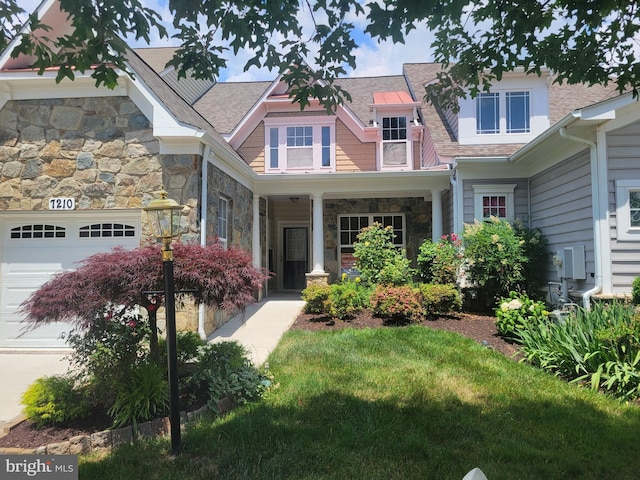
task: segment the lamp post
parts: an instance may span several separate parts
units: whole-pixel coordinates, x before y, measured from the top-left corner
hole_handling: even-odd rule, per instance
[[[159,193],[160,198],[152,200],[143,210],[147,213],[155,237],[162,240],[162,250],[165,302],[168,369],[168,375],[170,394],[170,421],[171,453],[175,456],[179,455],[181,442],[179,397],[177,363],[176,327],[175,312],[175,295],[173,261],[173,253],[171,245],[172,238],[178,235],[181,212],[184,207],[171,199],[167,199],[167,193],[163,188]]]

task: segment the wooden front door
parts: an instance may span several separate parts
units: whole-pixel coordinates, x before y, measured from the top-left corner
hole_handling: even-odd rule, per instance
[[[306,286],[306,279],[305,275],[308,271],[308,227],[285,227],[283,230],[283,259],[282,288],[285,290],[303,290]]]

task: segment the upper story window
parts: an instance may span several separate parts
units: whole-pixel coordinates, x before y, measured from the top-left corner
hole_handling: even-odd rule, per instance
[[[266,171],[294,171],[298,170],[311,171],[333,171],[335,163],[335,139],[334,124],[327,125],[324,118],[322,123],[303,119],[295,125],[289,125],[275,124],[273,120],[265,119],[266,139]]]
[[[407,145],[407,121],[405,116],[397,117],[382,117],[382,167],[392,167],[405,166],[408,164]]]
[[[499,134],[517,134],[530,133],[530,93],[527,91],[506,91],[508,92],[482,93],[476,97],[476,133],[480,135]]]

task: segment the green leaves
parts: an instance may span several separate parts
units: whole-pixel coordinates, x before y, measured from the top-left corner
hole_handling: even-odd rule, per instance
[[[556,82],[603,84],[614,82],[620,92],[631,89],[636,93],[640,84],[640,64],[637,59],[635,39],[640,32],[640,7],[634,2],[597,2],[504,0],[477,4],[462,0],[425,1],[405,0],[319,0],[270,2],[261,0],[239,0],[235,2],[170,0],[168,6],[181,45],[170,64],[177,68],[180,77],[191,75],[203,79],[215,78],[226,65],[224,54],[229,49],[235,56],[242,51],[250,53],[244,68],[264,67],[279,73],[288,73],[287,82],[292,89],[292,99],[303,107],[309,104],[305,95],[315,95],[330,112],[348,98],[346,93],[333,85],[333,80],[351,68],[356,69],[356,55],[361,35],[369,35],[373,40],[405,43],[408,34],[415,29],[430,29],[434,35],[433,43],[425,49],[425,59],[441,63],[446,69],[426,89],[426,98],[455,111],[461,96],[476,95],[509,72],[519,69],[538,76],[548,66]],[[92,73],[98,85],[114,86],[117,79],[116,71],[126,71],[126,52],[118,47],[119,38],[131,37],[149,42],[154,31],[162,38],[168,35],[159,12],[143,7],[140,0],[119,0],[108,2],[92,0],[61,0],[61,8],[70,15],[73,31],[66,38],[46,39],[42,33],[47,30],[34,15],[29,18],[30,30],[23,34],[13,54],[25,53],[37,55],[36,66],[42,73],[47,66],[65,66],[58,79],[73,78],[75,70],[83,72],[96,64],[105,66]],[[0,48],[4,48],[19,35],[24,12],[14,0],[0,0]],[[317,90],[311,86],[321,80],[324,88]]]

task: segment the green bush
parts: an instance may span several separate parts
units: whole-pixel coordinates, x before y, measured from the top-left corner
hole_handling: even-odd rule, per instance
[[[144,362],[130,369],[124,387],[118,394],[108,413],[114,418],[114,427],[119,427],[130,424],[135,427],[137,423],[147,421],[161,415],[167,410],[169,399],[168,383],[166,377],[166,370],[152,362]]]
[[[401,285],[412,281],[413,271],[410,267],[410,261],[406,259],[404,253],[395,246],[393,242],[394,235],[392,226],[384,227],[377,222],[372,225],[363,229],[357,236],[357,241],[354,245],[354,256],[356,260],[356,268],[361,274],[362,280],[371,284],[378,284]]]
[[[148,323],[139,315],[123,307],[113,307],[97,313],[93,322],[87,326],[74,329],[66,340],[73,349],[70,359],[82,380],[90,384],[92,402],[106,410],[112,405],[114,399],[125,385],[130,368],[146,360],[149,353],[148,345],[150,330]]]
[[[327,302],[328,308],[328,312],[333,318],[337,318],[341,320],[348,320],[370,306],[370,302],[371,288],[362,283],[359,278],[352,280],[343,275],[342,282],[330,285],[330,295]]]
[[[196,361],[200,354],[200,351],[206,344],[197,332],[189,331],[178,331],[176,334],[176,341],[177,361],[179,368]],[[161,353],[161,365],[167,365],[167,351],[166,338],[159,339],[159,349]]]
[[[398,286],[386,286],[378,285],[371,296],[371,304],[374,314],[384,319],[388,322],[400,324],[415,322],[419,322],[423,317],[423,310],[418,290],[408,285]]]
[[[331,287],[328,285],[310,285],[302,291],[302,299],[306,302],[304,308],[304,312],[310,314],[324,314],[328,313],[328,307],[327,302],[331,292]]]
[[[575,382],[588,384],[594,389],[598,390],[602,389],[618,397],[626,399],[637,399],[640,395],[640,324],[634,306],[620,302],[609,304],[597,301],[589,312],[583,308],[571,313],[562,321],[554,322],[538,320],[531,323],[518,332],[518,338],[528,361],[534,365]]]
[[[473,224],[466,224],[463,235],[465,251],[466,269],[470,282],[476,284],[479,293],[487,305],[495,306],[497,300],[501,297],[507,296],[509,292],[521,290],[525,279],[524,275],[527,258],[524,251],[524,240],[518,236],[510,224],[492,216],[489,221],[483,222],[477,221]]]
[[[191,381],[208,391],[209,399],[207,403],[209,410],[218,414],[218,402],[227,396],[237,404],[241,404],[259,399],[265,391],[269,384],[269,379],[255,368],[248,357],[245,349],[238,342],[223,342],[207,345],[200,356],[197,369],[191,377]]]
[[[527,260],[524,264],[523,279],[520,290],[528,292],[532,295],[546,286],[545,270],[541,267],[545,265],[548,260],[550,254],[548,245],[548,241],[540,229],[536,228],[529,228],[519,221],[515,221],[512,225],[515,234],[520,238],[524,256]]]
[[[435,284],[420,284],[416,286],[421,302],[424,316],[428,318],[438,314],[442,314],[454,311],[460,311],[462,304],[462,300],[459,292],[455,285]]]
[[[640,277],[636,277],[633,282],[632,285],[632,301],[634,305],[639,305],[640,303]]]
[[[24,407],[24,413],[26,418],[31,421],[38,427],[61,424],[67,421],[87,416],[89,412],[89,403],[76,388],[75,381],[71,376],[53,376],[41,377],[31,384],[21,397],[21,402]]]
[[[456,284],[458,279],[459,269],[463,260],[463,255],[461,249],[462,243],[456,234],[444,235],[437,243],[427,239],[419,248],[419,253],[417,258],[418,272],[422,280],[427,283],[444,284]]]
[[[496,321],[496,325],[499,333],[504,337],[514,339],[518,339],[518,332],[526,328],[533,322],[542,321],[546,321],[548,317],[545,304],[539,301],[535,301],[529,298],[526,293],[511,292],[508,298],[500,298],[499,307],[495,309]]]

